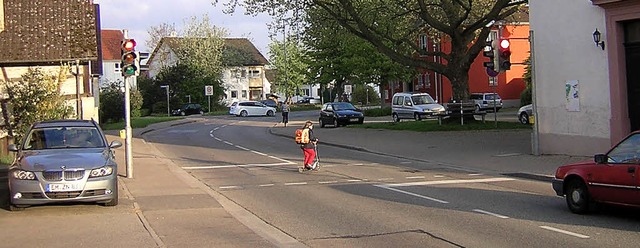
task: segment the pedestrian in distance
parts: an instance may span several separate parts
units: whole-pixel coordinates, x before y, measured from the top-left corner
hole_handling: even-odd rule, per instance
[[[310,170],[314,169],[314,160],[316,156],[316,146],[318,141],[317,137],[314,136],[313,131],[313,121],[307,120],[304,125],[302,132],[302,136],[301,149],[303,150],[304,156],[303,169]]]
[[[290,111],[290,107],[288,103],[287,102],[283,102],[281,106],[282,112],[282,121],[284,125],[285,128],[288,122],[288,116]]]

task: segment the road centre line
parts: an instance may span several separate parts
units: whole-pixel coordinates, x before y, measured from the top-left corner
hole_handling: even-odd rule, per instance
[[[503,219],[508,219],[509,217],[502,215],[498,214],[483,210],[479,209],[473,209],[473,211],[480,213],[489,215]]]
[[[321,181],[317,183],[321,184],[329,184],[338,183],[338,181]]]
[[[575,233],[568,231],[547,226],[539,226],[540,228],[552,231],[557,232],[564,234],[565,234],[576,237],[586,239],[590,238],[590,236],[583,235],[581,234]]]
[[[395,179],[393,178],[382,178],[378,179],[378,181],[387,181]]]
[[[232,143],[227,141],[223,141],[223,143],[233,146],[235,145]]]
[[[206,166],[189,166],[181,167],[182,169],[189,170],[210,169],[231,168],[253,167],[268,167],[284,165],[287,165],[296,164],[292,162],[284,162],[286,163],[281,163],[261,164],[248,164],[230,165],[226,165]]]
[[[439,203],[448,204],[449,202],[442,200],[417,194],[410,192],[405,191],[389,187],[385,185],[374,185],[374,186],[390,190],[405,194],[421,198],[437,202]]]
[[[426,177],[424,176],[413,176],[409,177],[406,177],[406,179],[423,179]]]
[[[350,179],[346,181],[351,182],[360,182],[364,180],[356,179]]]
[[[440,175],[435,175],[432,177],[437,178],[443,178],[446,176]]]
[[[484,179],[477,179],[447,180],[432,181],[414,182],[405,183],[389,184],[383,185],[386,187],[398,187],[419,186],[431,185],[452,184],[457,184],[478,183],[499,182],[512,181],[517,180],[512,178],[486,178]]]
[[[222,186],[218,188],[222,189],[233,189],[242,188],[239,186]]]
[[[287,186],[302,185],[307,185],[307,182],[297,182],[295,183],[286,183],[283,185]]]
[[[275,184],[263,184],[258,186],[262,187],[266,187],[275,186]]]
[[[473,174],[468,174],[468,176],[480,176],[484,174],[479,173],[471,173]]]

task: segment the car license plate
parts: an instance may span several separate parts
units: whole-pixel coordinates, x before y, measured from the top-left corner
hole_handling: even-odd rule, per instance
[[[57,192],[72,191],[76,191],[81,190],[81,185],[76,183],[67,183],[63,184],[47,184],[46,191],[49,192]]]
[[[360,120],[357,118],[351,118],[350,121],[353,122],[357,122]]]

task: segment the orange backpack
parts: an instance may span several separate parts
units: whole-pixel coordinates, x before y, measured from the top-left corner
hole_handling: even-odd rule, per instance
[[[305,133],[305,129],[301,129],[296,129],[295,132],[295,142],[298,144],[304,144],[309,143],[309,135],[307,130]]]

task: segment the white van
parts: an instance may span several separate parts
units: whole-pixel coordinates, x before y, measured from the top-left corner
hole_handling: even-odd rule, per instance
[[[394,122],[398,122],[402,119],[414,119],[418,121],[424,119],[422,118],[433,116],[438,114],[445,113],[445,107],[439,104],[427,93],[395,93],[392,99],[392,117]]]

